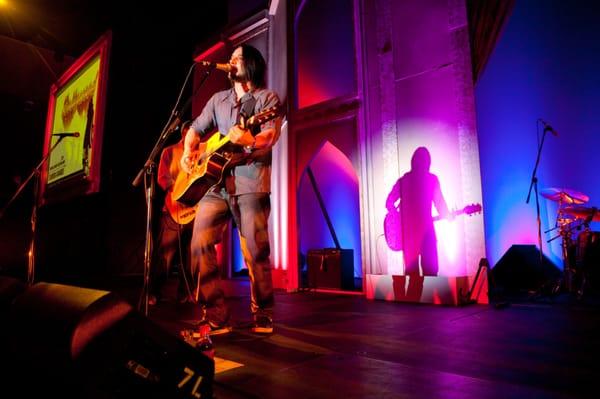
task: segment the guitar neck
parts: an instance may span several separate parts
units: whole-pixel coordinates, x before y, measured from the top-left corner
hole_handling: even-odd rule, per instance
[[[450,216],[454,217],[465,214],[470,215],[481,212],[481,205],[479,204],[470,204],[472,205],[468,205],[461,209],[455,210],[451,212],[450,211]],[[437,216],[433,217],[433,221],[437,221],[443,219],[441,215],[435,215]]]
[[[197,161],[197,165],[203,162],[210,157],[216,153],[224,146],[229,143],[230,143],[230,139],[228,135],[222,136],[220,132],[216,132],[207,140],[206,144],[206,148],[201,153]]]
[[[464,213],[464,210],[460,209],[462,210],[457,210],[450,212],[449,216],[450,214],[453,218],[454,217],[458,216]],[[441,215],[437,215],[432,218],[434,222],[444,219]]]
[[[227,135],[221,137],[221,134],[222,133],[218,132],[214,134],[220,139],[214,143],[214,147],[211,151],[207,151],[204,155],[205,158],[209,157],[221,148],[227,144],[231,142],[229,136]]]
[[[207,140],[205,149],[201,153],[198,158],[198,165],[219,151],[222,147],[231,142],[228,134],[224,135],[219,132],[216,132]],[[241,122],[240,126],[245,129],[250,129],[274,118],[278,116],[279,111],[278,107],[271,107]]]

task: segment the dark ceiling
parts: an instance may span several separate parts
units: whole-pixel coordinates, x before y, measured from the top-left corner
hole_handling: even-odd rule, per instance
[[[99,0],[6,0],[8,5],[0,8],[0,35],[7,36],[64,54],[76,56],[88,47],[98,36],[109,28],[128,29],[141,29],[144,33],[153,32],[185,34],[189,40],[196,40],[217,27],[227,16],[227,1],[184,1],[174,0],[166,2]]]
[[[16,76],[5,68],[22,69],[25,64],[30,68],[32,63],[46,63],[39,54],[29,51],[30,59],[14,54],[14,49],[18,44],[42,52],[47,60],[51,55],[50,63],[62,61],[64,57],[78,57],[105,32],[110,29],[124,42],[132,43],[129,54],[124,55],[130,59],[151,57],[154,61],[163,57],[173,63],[190,60],[195,46],[227,22],[227,1],[171,1],[167,3],[133,1],[99,0],[6,0],[6,5],[0,8],[0,39],[4,40],[0,53],[9,62],[3,68],[4,75]],[[6,78],[0,80],[0,93],[13,95],[30,100],[31,93],[15,93],[15,88],[2,86],[2,81],[11,86],[15,83]],[[52,81],[61,71],[52,71],[53,65],[40,65],[40,73],[49,73]]]
[[[6,0],[7,6],[0,7],[0,114],[2,118],[0,129],[4,140],[0,148],[0,204],[4,204],[41,157],[49,89],[66,68],[104,33],[110,29],[113,33],[113,50],[111,56],[111,77],[108,83],[114,85],[110,101],[117,119],[114,123],[125,131],[137,129],[124,137],[124,145],[138,141],[132,163],[137,164],[141,162],[168,117],[192,60],[196,46],[206,41],[227,24],[227,1],[185,1],[173,0],[163,3],[144,1],[91,0]],[[141,143],[135,134],[145,136]],[[120,171],[129,175],[132,171]]]
[[[79,53],[89,45],[99,33],[108,28],[116,19],[114,15],[115,5],[114,1],[40,0],[7,0],[8,4],[1,10],[2,16],[0,23],[0,34],[44,48],[49,49],[65,54],[75,55]]]

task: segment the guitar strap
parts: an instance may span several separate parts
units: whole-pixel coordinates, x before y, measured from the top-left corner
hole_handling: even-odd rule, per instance
[[[241,106],[240,113],[238,117],[237,123],[240,123],[242,116],[246,120],[254,114],[254,110],[256,102],[256,98],[250,93],[246,93],[240,100],[241,102]],[[253,134],[256,134],[256,126],[252,131]],[[260,129],[260,126],[257,128]]]

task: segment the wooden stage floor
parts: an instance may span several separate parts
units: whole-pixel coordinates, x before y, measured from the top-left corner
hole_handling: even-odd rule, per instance
[[[552,297],[513,301],[503,308],[481,305],[454,307],[371,301],[361,296],[307,292],[293,293],[277,292],[274,318],[275,330],[271,336],[260,336],[249,332],[250,319],[247,281],[240,281],[228,292],[234,330],[231,334],[213,337],[218,365],[213,389],[217,398],[488,398],[553,398],[598,397],[600,370],[598,358],[600,351],[600,307],[597,300],[577,301],[565,294]],[[148,317],[174,335],[194,322],[196,310],[190,305],[177,305],[174,300],[165,300],[150,309]]]

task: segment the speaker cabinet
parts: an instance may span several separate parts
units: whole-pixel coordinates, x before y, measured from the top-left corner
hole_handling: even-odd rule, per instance
[[[7,317],[11,306],[16,297],[25,291],[27,287],[25,283],[17,279],[11,277],[5,276],[0,276],[0,319],[3,320]]]
[[[548,283],[560,280],[562,272],[544,255],[542,261],[540,261],[540,253],[536,246],[532,245],[512,245],[491,270],[495,284],[501,289],[508,293],[517,293],[521,291],[537,290]]]
[[[214,361],[181,340],[168,333],[136,311],[127,303],[111,292],[57,284],[38,283],[17,297],[11,308],[7,326],[11,348],[10,356],[13,364],[10,380],[21,397],[44,397],[52,394],[60,397],[97,398],[131,398],[135,397],[164,398],[212,398],[212,383],[214,376]]]
[[[338,289],[353,290],[354,286],[353,249],[348,249],[326,248],[324,249],[317,249],[309,250],[307,256],[308,276],[309,288],[321,288]]]
[[[0,355],[7,352],[10,349],[9,336],[7,329],[10,310],[15,299],[26,290],[27,286],[24,282],[14,278],[6,276],[0,276],[0,325],[2,326],[0,329]]]

